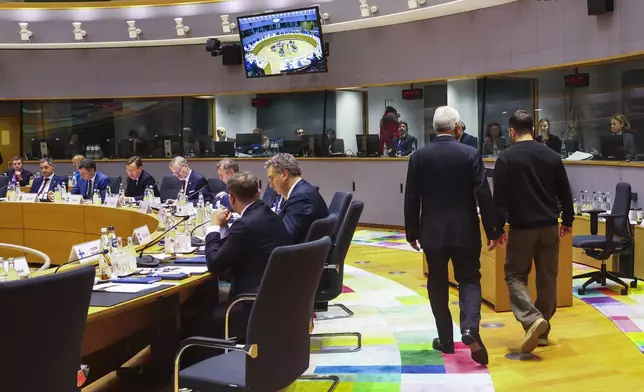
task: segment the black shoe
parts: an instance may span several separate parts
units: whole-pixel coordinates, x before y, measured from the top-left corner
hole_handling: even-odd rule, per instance
[[[488,365],[488,354],[487,350],[480,337],[480,335],[469,330],[464,330],[462,334],[462,342],[470,348],[471,352],[471,358],[476,362],[484,366]]]
[[[452,354],[455,352],[454,349],[454,345],[453,341],[447,341],[445,344],[441,343],[440,339],[438,338],[434,338],[432,344],[432,348],[437,351],[441,351],[443,353],[448,354]]]

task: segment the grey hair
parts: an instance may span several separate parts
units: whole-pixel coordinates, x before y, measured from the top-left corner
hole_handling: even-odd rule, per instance
[[[229,158],[225,158],[223,159],[217,163],[216,167],[217,169],[226,170],[231,170],[236,173],[239,172],[239,166],[233,159]]]
[[[302,172],[296,159],[292,154],[285,153],[281,153],[272,157],[266,162],[265,167],[267,170],[270,166],[276,171],[280,172],[280,173],[285,171],[291,176],[300,176]]]
[[[185,158],[181,156],[176,156],[178,157],[173,158],[170,163],[170,166],[174,165],[179,166],[188,166],[188,162]]]
[[[433,127],[436,132],[450,132],[455,130],[457,126],[460,122],[460,116],[458,112],[453,108],[449,106],[441,106],[436,109],[433,119]]]
[[[53,160],[50,158],[43,158],[41,159],[40,159],[39,163],[46,163],[50,165],[50,166],[54,166]]]

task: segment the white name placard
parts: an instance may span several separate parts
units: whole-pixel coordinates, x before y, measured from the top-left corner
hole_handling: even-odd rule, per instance
[[[39,201],[38,200],[38,194],[34,193],[21,193],[18,197],[18,201],[23,202],[27,202],[31,203]]]
[[[115,208],[120,207],[120,199],[118,195],[114,196],[110,196],[106,197],[104,206],[111,207]]]
[[[133,238],[136,244],[139,245],[147,244],[151,239],[151,235],[149,231],[149,229],[147,225],[145,225],[134,229],[133,234]]]
[[[83,200],[82,195],[68,195],[66,203],[69,204],[82,204]]]
[[[139,207],[138,212],[146,214],[152,212],[152,210],[149,202],[145,201],[141,201],[139,205]]]
[[[25,275],[29,275],[30,272],[28,264],[26,258],[22,257],[20,258],[15,258],[14,261],[15,268],[18,274],[18,275],[22,276]],[[9,268],[8,261],[5,261],[3,267],[7,272]]]
[[[98,240],[90,241],[72,246],[72,249],[69,256],[68,261],[71,261],[87,257],[87,258],[79,261],[81,264],[86,263],[100,259],[101,254],[97,254],[100,252],[100,239]]]

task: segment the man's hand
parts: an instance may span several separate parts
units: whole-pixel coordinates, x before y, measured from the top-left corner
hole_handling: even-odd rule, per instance
[[[232,215],[230,211],[225,208],[221,208],[214,210],[211,215],[211,223],[218,226],[222,227],[226,225]]]
[[[421,250],[417,240],[415,240],[408,243],[410,244],[410,245],[414,250],[419,251]]]
[[[507,245],[508,241],[508,237],[507,233],[503,233],[497,240],[497,245],[502,248],[505,248]]]
[[[493,250],[497,247],[498,243],[498,240],[488,240],[488,251],[492,251]]]
[[[572,233],[572,227],[568,227],[566,226],[560,225],[559,230],[559,237],[563,237]]]

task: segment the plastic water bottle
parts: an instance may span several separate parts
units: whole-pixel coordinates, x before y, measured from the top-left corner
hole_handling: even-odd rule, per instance
[[[62,201],[62,187],[60,184],[56,186],[54,193],[54,202],[59,203]]]
[[[2,257],[0,257],[0,283],[6,282],[8,279],[7,272],[4,268],[4,258]]]
[[[110,274],[111,272],[108,260],[107,255],[104,254],[99,257],[98,269],[99,275],[102,280],[110,279]],[[111,249],[107,228],[101,228],[100,246],[100,250],[103,251]]]
[[[498,148],[496,142],[493,142],[493,154],[494,156],[498,156]]]
[[[132,273],[136,271],[137,270],[136,253],[136,248],[132,237],[128,237],[127,240],[127,247],[125,252],[127,256],[127,264],[128,268],[127,269],[128,273]]]
[[[388,155],[388,147],[387,143],[384,143],[383,146],[383,157],[387,157]]]
[[[177,214],[180,215],[185,215],[186,213],[186,206],[187,202],[185,194],[181,190],[178,195],[177,208]]]
[[[564,139],[563,141],[562,139],[561,144],[561,153],[562,159],[568,158],[567,157],[567,152]]]
[[[203,191],[200,191],[199,193],[197,207],[199,208],[203,208],[205,205],[205,201],[203,193]]]
[[[101,201],[100,193],[98,189],[95,189],[94,192],[93,196],[92,201],[94,205],[100,205],[102,204]]]
[[[15,267],[15,263],[14,258],[9,258],[8,260],[7,281],[14,281],[19,280],[19,276],[17,271]]]
[[[611,193],[607,192],[605,194],[605,210],[609,212],[611,211],[611,201],[610,194]]]

